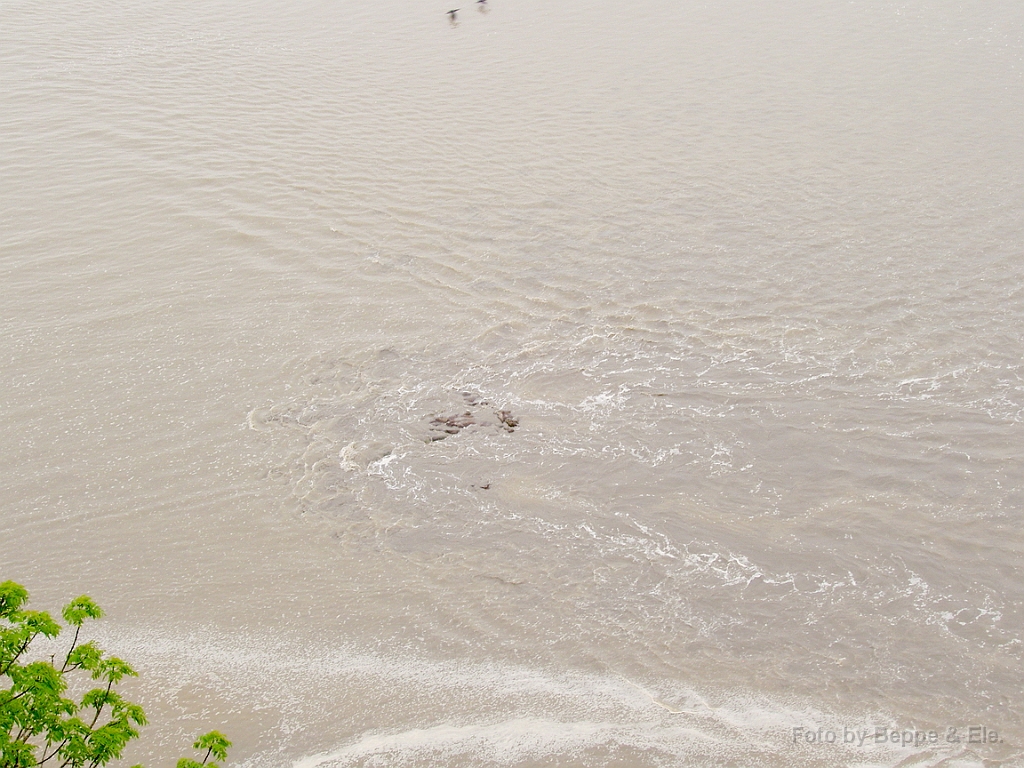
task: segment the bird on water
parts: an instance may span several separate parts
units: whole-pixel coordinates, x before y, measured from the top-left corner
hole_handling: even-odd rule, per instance
[[[456,18],[457,11],[461,9],[459,9],[448,10],[447,14],[450,18],[453,22]]]

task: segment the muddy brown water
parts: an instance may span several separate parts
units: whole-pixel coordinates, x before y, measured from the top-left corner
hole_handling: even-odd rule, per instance
[[[9,0],[0,23],[0,576],[25,583],[40,608],[89,592],[108,610],[95,635],[141,669],[133,689],[155,722],[128,758],[156,765],[178,758],[193,733],[216,726],[234,738],[234,766],[980,766],[1024,764],[1021,673],[1024,533],[1024,6],[1015,2],[602,2],[495,0],[447,19],[448,6],[409,2]]]

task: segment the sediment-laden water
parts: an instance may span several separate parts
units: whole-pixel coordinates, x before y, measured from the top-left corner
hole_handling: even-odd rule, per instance
[[[355,766],[1024,766],[1022,512],[1024,489],[1024,6],[1013,2],[560,2],[497,0],[461,7],[454,22],[431,3],[10,1],[0,12],[0,576],[25,583],[42,609],[87,591],[109,611],[94,635],[140,667],[135,693],[154,720],[131,759],[174,760],[196,731],[217,727],[234,737],[233,766],[305,768]]]

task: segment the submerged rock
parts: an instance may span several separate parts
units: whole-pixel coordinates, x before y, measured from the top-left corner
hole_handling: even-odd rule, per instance
[[[502,428],[511,433],[518,425],[518,420],[513,417],[510,411],[506,410],[501,410],[496,413]]]
[[[434,416],[429,423],[429,433],[428,442],[433,442],[445,439],[449,436],[457,434],[464,428],[474,425],[487,426],[503,430],[510,433],[518,427],[519,423],[510,410],[487,408],[483,410],[468,410],[462,413]],[[464,391],[460,393],[466,404],[476,408],[489,406],[488,402],[479,395],[468,391]]]
[[[448,434],[457,434],[460,430],[469,425],[477,423],[474,418],[471,412],[468,411],[460,415],[455,415],[439,417],[434,418],[431,422],[432,427],[441,429]]]

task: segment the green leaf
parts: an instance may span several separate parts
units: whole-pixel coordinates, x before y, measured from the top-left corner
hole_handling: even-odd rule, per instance
[[[102,661],[102,651],[96,646],[94,642],[90,641],[78,646],[72,650],[68,657],[68,666],[75,669],[80,668],[93,672],[98,669]]]
[[[12,581],[8,580],[0,584],[0,617],[4,618],[8,618],[24,604],[28,599],[29,593],[23,586]]]
[[[116,657],[104,658],[92,673],[95,680],[100,678],[111,683],[117,683],[126,676],[136,677],[138,675],[131,666],[121,659]]]
[[[214,730],[199,737],[193,745],[194,748],[207,751],[219,760],[226,760],[227,754],[227,749],[233,744],[225,735],[218,731]]]
[[[22,666],[14,666],[9,671],[9,676],[12,682],[11,693],[16,696],[24,692],[36,697],[59,697],[66,688],[66,683],[57,669],[49,662],[38,661]]]
[[[99,606],[90,598],[86,595],[82,595],[69,602],[62,611],[62,615],[66,622],[76,627],[81,626],[85,619],[98,619],[102,617],[103,613]]]
[[[35,751],[33,746],[23,741],[7,741],[5,742],[0,742],[0,764],[6,768],[29,768],[36,765]]]
[[[83,695],[81,703],[82,708],[99,709],[107,705],[116,705],[121,703],[121,696],[115,691],[102,688],[97,688],[89,691]]]
[[[57,636],[61,631],[61,627],[48,613],[40,611],[26,611],[15,612],[13,620],[19,623],[33,636],[39,634],[52,638]]]

